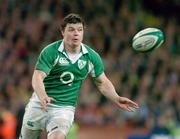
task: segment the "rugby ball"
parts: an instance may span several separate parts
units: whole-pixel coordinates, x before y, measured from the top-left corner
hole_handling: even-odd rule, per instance
[[[140,52],[145,52],[150,51],[161,46],[164,41],[164,36],[163,32],[159,29],[155,28],[147,28],[145,29],[144,29],[140,31],[134,36],[132,42],[133,40],[132,45],[133,49]]]

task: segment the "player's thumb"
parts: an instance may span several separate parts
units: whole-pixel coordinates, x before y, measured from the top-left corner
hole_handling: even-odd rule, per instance
[[[55,102],[56,100],[55,99],[51,97],[50,100],[50,102]]]

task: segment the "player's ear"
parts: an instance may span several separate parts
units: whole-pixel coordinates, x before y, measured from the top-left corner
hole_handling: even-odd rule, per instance
[[[61,33],[64,38],[64,32],[65,31],[61,30]]]

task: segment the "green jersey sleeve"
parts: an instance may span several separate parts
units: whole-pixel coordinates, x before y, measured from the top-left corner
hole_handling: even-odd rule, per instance
[[[52,46],[48,46],[44,48],[41,52],[38,58],[38,60],[35,67],[36,70],[40,70],[43,71],[48,75],[51,70],[53,66],[54,59],[53,55],[54,56],[52,51],[52,47],[51,49]]]
[[[91,54],[90,68],[90,73],[92,77],[97,77],[101,75],[104,71],[104,66],[101,58],[97,52],[96,54],[95,50],[92,56]]]

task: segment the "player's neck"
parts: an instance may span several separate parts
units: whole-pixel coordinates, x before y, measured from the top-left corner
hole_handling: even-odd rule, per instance
[[[80,53],[81,49],[81,46],[72,46],[66,45],[64,46],[67,53]]]

